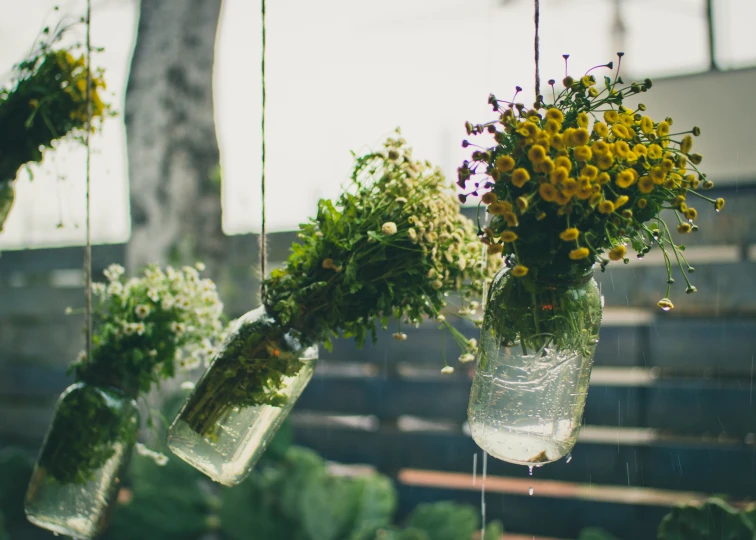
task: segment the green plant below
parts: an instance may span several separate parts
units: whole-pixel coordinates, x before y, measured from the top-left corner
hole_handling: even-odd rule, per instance
[[[710,498],[702,504],[694,505],[681,505],[676,507],[662,520],[658,532],[657,540],[756,540],[756,505],[752,504],[742,509],[735,508],[720,498]]]

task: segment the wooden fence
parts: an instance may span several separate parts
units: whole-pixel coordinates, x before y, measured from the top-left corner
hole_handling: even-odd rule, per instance
[[[488,458],[485,485],[487,517],[502,519],[508,531],[551,538],[576,538],[583,527],[601,526],[624,540],[653,539],[660,519],[675,504],[723,493],[738,502],[756,497],[756,401],[754,397],[754,363],[756,356],[756,186],[721,188],[711,194],[727,198],[725,212],[700,211],[700,231],[691,236],[686,255],[697,271],[692,275],[700,292],[687,297],[678,274],[674,310],[664,314],[654,304],[664,293],[666,277],[660,257],[613,265],[598,278],[607,301],[581,438],[570,458],[538,469],[530,477],[527,469]],[[397,479],[400,495],[400,513],[406,513],[420,502],[445,499],[481,504],[483,456],[468,434],[465,422],[471,371],[459,368],[452,376],[440,376],[442,344],[432,323],[407,331],[410,339],[399,343],[382,334],[378,344],[358,351],[352,341],[337,342],[333,353],[322,352],[317,372],[293,413],[296,442],[317,449],[328,459],[346,463],[369,464]],[[32,449],[40,443],[58,393],[70,382],[64,370],[82,347],[80,315],[63,315],[65,307],[82,305],[81,247],[3,253],[0,257],[0,445],[23,444]],[[229,313],[236,315],[250,308],[255,286],[253,236],[234,238],[233,283],[222,286]],[[95,276],[109,263],[124,260],[124,245],[94,248]],[[282,261],[294,235],[281,233],[272,238],[272,259]],[[478,333],[471,324],[459,325],[471,337]]]

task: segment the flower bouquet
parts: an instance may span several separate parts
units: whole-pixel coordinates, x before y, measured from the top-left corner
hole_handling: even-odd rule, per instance
[[[673,263],[680,267],[689,293],[696,292],[686,273],[693,271],[660,212],[667,209],[674,217],[679,235],[697,231],[695,200],[723,208],[724,199],[711,199],[700,192],[714,186],[698,168],[702,157],[692,152],[693,138],[701,133],[699,128],[675,131],[671,117],[657,122],[644,114],[644,104],[628,109],[624,100],[652,89],[651,79],[625,86],[619,75],[619,64],[614,78],[604,77],[599,85],[590,71],[577,80],[567,75],[558,94],[555,80],[549,80],[553,103],[546,105],[541,95],[530,110],[520,103],[488,98],[498,118],[483,125],[466,124],[468,135],[489,135],[491,142],[478,147],[459,169],[458,185],[467,191],[459,196],[479,195],[491,219],[481,238],[490,255],[501,256],[505,264],[489,290],[481,335],[480,351],[468,411],[472,434],[477,443],[495,457],[519,464],[543,464],[565,456],[575,443],[580,426],[601,319],[602,300],[592,275],[595,262],[603,270],[612,261],[629,262],[626,245],[631,244],[641,258],[653,248],[662,250],[668,274],[667,294],[657,304],[666,311],[672,308],[669,291]],[[612,62],[598,68],[613,68]]]
[[[0,232],[13,204],[15,195],[14,183],[19,169],[25,165],[41,162],[44,149],[51,148],[56,141],[71,136],[81,141],[87,126],[87,86],[88,72],[84,55],[78,46],[56,48],[55,44],[60,40],[64,30],[55,31],[50,40],[42,43],[29,57],[16,66],[9,87],[0,90]],[[110,109],[100,98],[100,90],[105,90],[105,83],[101,71],[91,76],[90,96],[92,118],[101,121]],[[48,28],[44,33],[51,34]]]
[[[135,399],[161,380],[174,376],[177,365],[189,368],[196,367],[214,353],[213,338],[222,331],[220,319],[222,309],[212,281],[200,278],[196,268],[186,267],[178,272],[169,267],[165,272],[154,266],[147,268],[142,277],[124,280],[122,267],[112,264],[105,273],[109,283],[94,283],[92,292],[96,298],[96,320],[91,359],[82,354],[71,368],[76,380],[61,396],[50,428],[43,443],[26,496],[25,508],[29,521],[55,532],[80,538],[94,538],[105,525],[108,508],[117,494],[121,475],[128,461],[139,427],[139,413]]]
[[[500,261],[493,259],[486,265],[473,223],[460,214],[454,191],[437,168],[413,158],[403,138],[389,138],[381,150],[356,157],[351,187],[336,202],[320,200],[316,218],[300,226],[299,237],[284,268],[276,269],[263,285],[263,305],[241,318],[170,428],[168,440],[169,449],[218,482],[234,486],[248,474],[313,374],[319,341],[330,349],[332,336],[354,337],[361,347],[370,335],[375,340],[379,323],[385,330],[390,316],[413,325],[425,317],[434,317],[450,330],[463,351],[463,359],[471,359],[475,346],[445,321],[442,313],[447,292],[457,291],[464,301],[481,292],[483,282]],[[393,337],[405,339],[400,327]]]

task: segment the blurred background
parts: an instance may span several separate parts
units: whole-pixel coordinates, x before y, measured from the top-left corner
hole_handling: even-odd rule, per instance
[[[623,53],[624,80],[654,78],[654,89],[641,97],[653,119],[670,115],[681,129],[702,128],[694,148],[704,155],[703,168],[717,185],[710,196],[727,198],[723,213],[704,207],[686,251],[699,293],[685,297],[679,285],[675,310],[664,314],[655,307],[666,281],[663,260],[649,256],[599,275],[606,304],[583,430],[572,458],[533,471],[484,457],[470,438],[465,423],[470,376],[463,370],[441,378],[442,346],[431,324],[411,331],[406,343],[385,339],[360,351],[349,341],[338,341],[333,353],[322,352],[317,374],[298,404],[277,450],[242,491],[216,489],[176,462],[157,472],[137,457],[113,519],[128,538],[308,538],[312,540],[350,538],[347,524],[320,529],[316,524],[358,521],[356,509],[312,507],[312,501],[353,499],[354,482],[390,482],[379,502],[363,502],[400,522],[423,520],[417,505],[449,500],[465,506],[431,508],[455,523],[478,528],[485,500],[485,520],[502,520],[508,538],[575,539],[596,526],[622,540],[654,539],[660,520],[675,505],[719,495],[740,506],[756,498],[756,407],[753,394],[756,320],[756,153],[752,150],[756,79],[756,4],[751,0],[541,0],[541,79],[562,79],[568,52],[570,74],[578,75]],[[260,215],[260,3],[234,0],[93,0],[95,63],[106,70],[109,99],[118,113],[93,140],[92,213],[95,278],[113,261],[133,272],[146,263],[179,264],[202,260],[219,286],[229,317],[251,310],[257,304]],[[267,219],[273,264],[284,261],[297,225],[313,213],[318,197],[336,197],[349,175],[354,152],[377,144],[398,125],[418,155],[440,165],[450,179],[465,157],[463,123],[489,120],[488,93],[507,100],[519,83],[526,103],[533,101],[533,4],[528,0],[387,0],[379,4],[344,0],[313,1],[269,1],[267,17]],[[59,394],[71,381],[65,369],[83,347],[81,315],[64,315],[65,307],[83,307],[84,149],[65,144],[17,181],[17,201],[0,237],[0,504],[11,538],[42,538],[46,534],[25,526],[18,512],[28,464],[39,447]],[[0,81],[34,45],[43,26],[81,17],[85,4],[79,0],[21,2],[0,0]],[[292,476],[304,464],[320,473],[309,501],[260,512],[260,520],[280,518],[279,529],[252,520],[228,529],[243,514],[283,497],[265,470]],[[477,334],[473,325],[460,322],[458,327],[471,338]],[[463,538],[447,523],[450,540]],[[318,516],[305,525],[294,516]],[[82,40],[83,27],[69,37]]]

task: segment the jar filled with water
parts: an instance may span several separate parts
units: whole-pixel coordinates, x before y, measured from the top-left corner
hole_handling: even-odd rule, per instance
[[[531,270],[525,277],[514,277],[506,267],[496,275],[489,291],[481,333],[480,346],[469,403],[468,418],[473,438],[482,449],[498,459],[517,464],[535,466],[555,461],[568,454],[576,443],[581,424],[602,314],[602,299],[591,268],[574,266],[570,272],[555,275]]]

